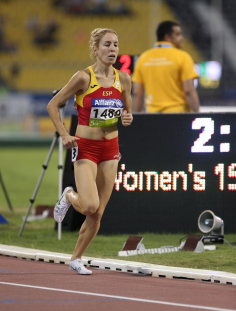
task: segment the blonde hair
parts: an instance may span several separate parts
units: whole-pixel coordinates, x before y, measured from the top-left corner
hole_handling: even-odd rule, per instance
[[[95,28],[91,33],[89,44],[90,57],[94,60],[96,59],[93,48],[96,47],[98,47],[101,39],[102,39],[102,37],[108,33],[112,33],[116,35],[118,39],[118,37],[117,33],[113,30],[108,28]]]

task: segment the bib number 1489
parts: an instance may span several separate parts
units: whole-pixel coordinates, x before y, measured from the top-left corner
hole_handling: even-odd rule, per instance
[[[120,117],[121,115],[121,111],[120,109],[114,110],[116,109],[104,109],[100,116],[102,118],[106,119],[110,119],[116,117]],[[99,117],[98,113],[99,115],[99,109],[94,109],[95,114],[95,118],[98,118]]]

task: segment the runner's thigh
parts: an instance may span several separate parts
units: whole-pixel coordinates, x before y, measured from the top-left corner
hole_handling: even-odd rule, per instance
[[[74,172],[76,185],[78,194],[80,199],[80,203],[84,206],[89,204],[89,203],[97,205],[99,204],[99,200],[97,187],[96,183],[97,169],[97,165],[93,162],[89,160],[85,159],[82,159],[77,161],[74,165]]]
[[[113,189],[116,175],[117,172],[118,160],[112,160],[108,161],[105,161],[98,164],[97,181],[97,186],[100,202],[99,211],[102,212],[105,208],[110,197]]]

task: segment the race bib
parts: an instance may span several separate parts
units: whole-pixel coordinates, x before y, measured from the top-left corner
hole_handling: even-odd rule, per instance
[[[78,154],[78,147],[78,146],[71,149],[72,155],[72,162],[75,162]]]
[[[122,115],[124,104],[123,105],[123,100],[117,99],[107,99],[101,98],[103,99],[92,99],[92,106],[90,116],[89,125],[93,127],[107,127],[116,125],[118,121],[118,117]]]

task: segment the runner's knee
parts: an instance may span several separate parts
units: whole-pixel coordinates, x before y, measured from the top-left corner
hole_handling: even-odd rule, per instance
[[[83,214],[87,216],[91,215],[95,213],[96,213],[97,210],[99,206],[99,202],[95,202],[91,201],[89,202],[85,202],[87,203],[83,205]]]

